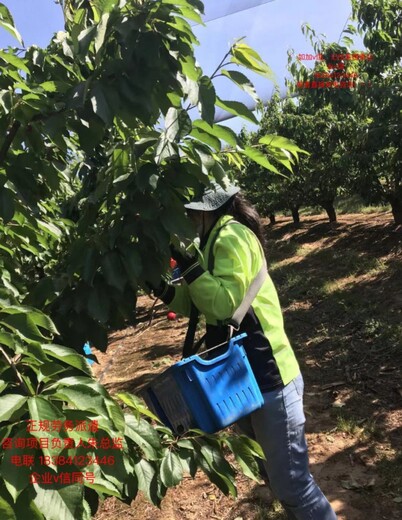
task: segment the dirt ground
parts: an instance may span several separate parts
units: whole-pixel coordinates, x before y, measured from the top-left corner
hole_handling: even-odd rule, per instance
[[[339,216],[339,223],[331,226],[323,216],[305,217],[300,227],[294,227],[289,219],[284,218],[273,227],[267,227],[269,270],[277,286],[284,312],[286,328],[300,362],[305,381],[305,407],[311,470],[341,520],[393,520],[402,518],[402,379],[402,233],[393,226],[389,214]],[[159,372],[179,359],[188,319],[179,316],[176,321],[167,321],[167,308],[158,302],[151,312],[152,300],[143,295],[138,302],[138,325],[110,334],[110,343],[106,354],[97,354],[99,363],[94,369],[95,376],[113,393],[124,390],[136,393]],[[286,518],[277,503],[272,504],[263,497],[259,485],[243,476],[238,477],[238,499],[226,497],[199,472],[194,480],[188,477],[176,488],[169,490],[159,510],[140,496],[129,507],[112,498],[105,501],[95,518],[101,520],[191,520],[195,519],[240,520],[277,520]]]

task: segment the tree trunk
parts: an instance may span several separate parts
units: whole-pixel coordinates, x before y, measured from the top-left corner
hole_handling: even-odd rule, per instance
[[[337,217],[335,209],[333,203],[333,201],[327,201],[321,204],[321,205],[325,210],[329,218],[330,223],[331,222],[335,222],[337,221]]]
[[[271,225],[274,225],[276,222],[275,214],[273,213],[271,214],[269,214],[269,220]]]
[[[300,222],[299,210],[299,206],[295,206],[291,208],[291,211],[294,224],[299,224]]]
[[[395,224],[400,225],[402,225],[402,198],[400,198],[396,195],[392,195],[390,196],[389,197],[389,201],[391,205],[392,212]]]

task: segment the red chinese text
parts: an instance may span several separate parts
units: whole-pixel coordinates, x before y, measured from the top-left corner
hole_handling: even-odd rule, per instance
[[[56,483],[63,484],[71,484],[78,483],[83,484],[84,480],[91,483],[95,483],[95,476],[93,472],[88,472],[84,473],[78,472],[66,473],[68,472],[62,472],[58,474],[54,474],[47,472],[40,474],[35,472],[30,475],[30,484],[39,484],[48,485]]]
[[[63,421],[59,420],[37,420],[27,419],[27,431],[30,432],[34,431],[37,432],[43,431],[50,432],[54,431],[59,432],[63,430],[66,431],[79,431],[98,432],[98,420],[84,421],[74,420],[76,421],[68,420]]]

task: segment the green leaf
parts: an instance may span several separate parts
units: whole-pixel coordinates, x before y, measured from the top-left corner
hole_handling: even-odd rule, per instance
[[[87,245],[82,253],[83,258],[81,274],[83,279],[90,285],[92,285],[95,274],[99,266],[100,255],[98,250]]]
[[[206,76],[202,76],[199,81],[199,100],[198,104],[201,115],[204,120],[211,125],[213,125],[215,113],[215,108],[216,96],[215,89],[210,78]]]
[[[257,462],[254,457],[253,453],[243,438],[239,437],[232,437],[225,440],[233,453],[244,474],[250,478],[256,481],[260,481],[259,472],[259,467]]]
[[[0,439],[4,439],[12,436],[12,433],[10,433],[14,430],[14,426],[16,425],[7,424],[4,426],[0,427]],[[0,482],[0,489],[1,487],[1,480]]]
[[[181,65],[183,74],[189,78],[191,80],[197,81],[200,77],[201,72],[199,68],[196,64],[195,60],[193,56],[188,55],[186,56],[180,56],[179,61]]]
[[[3,109],[6,115],[7,114],[8,114],[12,108],[13,104],[13,96],[11,91],[10,90],[6,90],[2,89],[4,90],[0,90],[0,105]]]
[[[14,197],[12,191],[4,187],[0,187],[0,216],[3,220],[3,223],[6,224],[13,218],[15,211]]]
[[[0,311],[12,315],[17,315],[22,314],[28,316],[33,324],[37,326],[41,327],[49,331],[54,334],[57,334],[58,332],[54,324],[50,318],[46,315],[40,311],[32,307],[19,305],[11,305],[4,308]]]
[[[91,46],[91,44],[96,34],[97,25],[91,25],[80,32],[77,39],[78,41],[79,53],[83,56],[87,55]]]
[[[211,481],[221,489],[223,493],[227,495],[230,494],[236,498],[237,492],[234,483],[234,473],[232,468],[228,462],[227,462],[218,448],[201,440],[201,448],[198,452],[197,461],[201,468]]]
[[[279,148],[286,150],[290,152],[294,155],[297,156],[298,153],[308,154],[308,152],[302,149],[293,141],[284,137],[279,136],[272,134],[267,134],[259,139],[259,143],[264,144],[270,147],[274,147]]]
[[[112,483],[107,480],[103,479],[102,483],[98,483],[96,479],[95,478],[95,483],[85,482],[85,487],[95,490],[98,494],[106,494],[104,495],[114,496],[118,498],[122,495],[120,493],[117,489]]]
[[[54,397],[67,401],[72,405],[79,410],[88,411],[92,411],[105,417],[109,416],[105,403],[104,397],[92,388],[82,384],[78,384],[69,388],[65,387],[58,389]]]
[[[130,166],[130,154],[126,146],[117,146],[113,151],[113,160],[114,178],[115,176],[114,184],[117,184],[127,178],[131,175]]]
[[[13,335],[9,333],[3,332],[0,331],[0,344],[6,345],[14,350],[15,350],[15,339]]]
[[[38,377],[38,381],[42,381],[49,378],[54,378],[55,375],[60,374],[65,372],[66,368],[64,365],[61,365],[56,363],[52,360],[51,362],[46,362],[41,364],[40,367],[40,373]]]
[[[104,13],[102,16],[100,21],[97,27],[95,39],[95,51],[97,58],[103,46],[105,40],[107,29],[109,19],[110,15],[109,13]]]
[[[245,435],[241,435],[238,437],[244,446],[246,446],[252,455],[261,459],[266,460],[266,458],[262,448],[259,443]]]
[[[31,418],[39,423],[39,421],[48,420],[59,420],[64,419],[62,412],[49,400],[43,397],[38,396],[34,396],[28,398],[28,405],[29,411]],[[32,431],[32,435],[47,435],[50,437],[54,436],[59,437],[58,432],[56,431],[49,432],[45,431],[38,432],[36,431]]]
[[[119,0],[93,0],[93,4],[96,9],[98,10],[99,14],[106,13],[110,13],[116,5],[118,1]]]
[[[30,72],[24,60],[14,55],[9,52],[6,52],[2,50],[0,50],[0,58],[1,58],[5,61],[11,65],[12,65],[18,69],[23,71],[28,74]],[[1,23],[0,21],[0,25],[2,25]]]
[[[181,138],[186,135],[191,131],[191,121],[188,114],[186,110],[182,109],[178,109],[170,107],[166,115],[165,120],[165,134],[167,139],[172,142],[178,141]]]
[[[6,6],[2,3],[0,3],[0,26],[9,32],[13,37],[17,39],[21,46],[24,46],[24,43],[19,32],[17,30],[15,26],[13,18],[10,12]]]
[[[167,450],[165,455],[161,462],[160,473],[161,479],[163,483],[166,487],[173,487],[179,484],[183,477],[183,470],[181,461],[178,455],[174,451]]]
[[[60,239],[63,235],[63,233],[61,229],[51,222],[47,222],[37,219],[37,223],[39,228],[43,230],[54,238],[56,239]]]
[[[29,485],[29,476],[32,470],[29,466],[22,466],[17,469],[15,465],[11,463],[13,456],[21,456],[21,449],[13,447],[6,450],[5,449],[0,466],[0,473],[6,487],[12,498],[15,502],[24,489]],[[17,433],[12,438],[14,447],[16,439],[27,437],[26,424],[15,432]],[[24,448],[24,455],[33,456],[37,455],[37,451],[30,448]]]
[[[91,102],[94,113],[101,118],[106,125],[111,125],[113,121],[113,113],[109,105],[104,93],[102,86],[98,83],[92,88],[90,98]]]
[[[30,315],[25,313],[21,313],[19,314],[14,314],[3,317],[0,323],[4,325],[18,334],[22,339],[26,340],[41,341],[45,338],[38,328]]]
[[[180,459],[184,473],[189,473],[193,479],[198,471],[198,467],[196,459],[196,453],[193,447],[190,451],[189,449],[180,448],[178,451],[178,455]]]
[[[178,151],[176,146],[171,142],[167,139],[166,135],[163,131],[159,140],[158,139],[158,144],[155,151],[155,160],[156,164],[160,165],[163,161],[175,159],[178,157]]]
[[[27,400],[27,397],[25,396],[13,394],[10,394],[0,397],[0,422],[4,421],[8,421],[15,411],[19,410],[23,406]]]
[[[220,140],[209,133],[202,130],[193,126],[193,128],[190,135],[196,139],[204,143],[213,148],[218,152],[221,151],[221,142]]]
[[[121,431],[125,431],[125,417],[122,410],[118,404],[113,399],[108,397],[109,398],[104,398],[105,403],[110,417],[117,430]]]
[[[128,244],[121,247],[122,257],[122,261],[126,270],[128,278],[132,281],[136,282],[141,274],[142,270],[142,262],[140,252],[138,246],[134,244]]]
[[[231,62],[242,65],[251,70],[273,81],[274,81],[275,77],[272,71],[268,65],[264,62],[257,52],[250,47],[244,43],[238,42],[232,47],[231,51],[232,55]]]
[[[17,520],[19,519],[40,520],[45,520],[44,516],[39,510],[35,504],[33,498],[35,494],[31,486],[25,489],[19,496],[15,505],[14,506]]]
[[[70,88],[70,84],[60,81],[47,81],[39,84],[40,87],[42,88],[47,92],[59,92],[63,93],[67,92]]]
[[[214,167],[216,163],[216,161],[210,151],[209,149],[207,154],[205,148],[197,147],[195,149],[196,153],[199,157],[202,169],[203,174],[207,176]]]
[[[83,499],[83,509],[82,520],[91,520],[92,516],[91,510],[91,506],[89,504],[87,500]],[[88,487],[87,485],[86,487]]]
[[[131,471],[128,473],[128,477],[125,484],[125,489],[124,491],[129,500],[135,500],[136,497],[138,493],[138,481],[137,477],[134,472],[135,471]]]
[[[0,496],[0,518],[3,520],[18,520],[15,515],[14,512],[13,508],[4,498]],[[1,21],[0,24],[1,26]]]
[[[46,59],[50,62],[54,61],[56,62],[68,71],[79,80],[81,80],[82,76],[77,66],[74,67],[69,65],[61,56],[54,54],[46,56]]]
[[[0,248],[1,250],[6,252],[11,256],[13,256],[13,251],[9,248],[5,246],[2,244],[0,244]]]
[[[222,139],[234,147],[236,147],[238,143],[238,139],[236,134],[231,128],[218,124],[214,124],[210,125],[205,121],[201,120],[197,120],[193,122],[193,126],[206,132],[219,139]]]
[[[221,100],[219,97],[216,102],[217,106],[230,113],[243,118],[255,124],[258,124],[258,120],[256,118],[254,114],[251,110],[247,108],[247,106],[240,102],[234,101]]]
[[[88,302],[88,311],[90,316],[102,323],[106,323],[108,320],[110,312],[110,297],[106,288],[101,284],[96,284],[91,290],[89,295]]]
[[[353,46],[354,44],[354,42],[352,38],[345,36],[343,36],[342,41],[342,42],[345,46],[350,45],[348,46]]]
[[[102,472],[106,479],[112,483],[115,487],[121,491],[125,482],[127,481],[129,472],[130,474],[133,470],[133,465],[131,460],[128,461],[124,451],[117,449],[104,448],[98,447],[96,454],[100,457],[114,455],[115,459],[115,465],[106,465],[102,466]],[[121,437],[120,432],[114,432],[110,431],[111,425],[109,421],[103,429],[99,429],[95,436],[98,441],[98,445],[99,447],[103,439],[109,439],[109,444],[112,445],[114,437]],[[99,422],[100,426],[104,420],[100,420]],[[136,457],[136,453],[132,455]]]
[[[191,79],[187,77],[185,81],[181,81],[181,87],[182,85],[183,92],[188,100],[191,104],[191,105],[195,106],[198,104],[199,98],[199,86],[198,82]]]
[[[194,446],[192,441],[189,439],[179,439],[176,445],[180,447],[191,451],[194,450]]]
[[[192,8],[193,10],[195,6],[200,12],[203,12],[203,5],[201,1],[187,0],[161,0],[162,5],[163,4],[168,4],[176,6],[185,7]]]
[[[141,459],[138,463],[135,464],[135,473],[137,477],[138,481],[138,487],[148,498],[154,505],[157,501],[156,494],[156,471],[153,465],[145,459]]]
[[[277,169],[276,167],[272,165],[265,155],[259,149],[246,146],[241,153],[242,153],[255,162],[266,169],[280,175],[282,175]]]
[[[36,494],[34,501],[40,511],[46,511],[46,520],[74,520],[81,519],[83,514],[83,496],[84,486],[77,484],[70,485],[57,489],[41,488],[38,484],[34,484],[34,487]]]
[[[141,191],[147,191],[156,189],[159,177],[159,170],[156,164],[150,163],[147,162],[141,166],[136,176],[136,183],[138,187]]]
[[[90,387],[92,385],[99,385],[92,377],[84,376],[79,375],[81,376],[69,376],[62,378],[61,377],[58,381],[58,385],[73,386],[77,384],[82,384],[86,385]],[[99,390],[98,388],[99,393],[103,393],[100,391],[101,387],[105,393],[106,391],[105,387],[100,386]]]
[[[101,262],[102,266],[102,270],[105,277],[109,285],[114,287],[120,291],[123,291],[125,285],[127,280],[125,276],[122,264],[120,259],[120,255],[116,251],[111,251],[104,255]]]
[[[248,78],[243,73],[236,71],[223,69],[219,72],[227,77],[234,83],[239,86],[242,90],[248,93],[254,100],[254,101],[259,102],[259,98],[256,91],[254,86]]]
[[[149,460],[156,460],[160,457],[159,453],[161,449],[160,438],[157,433],[147,421],[141,418],[137,418],[131,415],[125,415],[126,426],[125,435],[137,444],[143,451]]]
[[[161,423],[160,419],[155,415],[144,405],[143,401],[136,396],[132,394],[126,392],[116,394],[116,397],[122,400],[127,406],[135,411],[147,416],[156,422]]]
[[[189,23],[184,19],[182,17],[176,16],[174,18],[174,22],[168,22],[167,25],[182,33],[185,39],[187,39],[190,43],[194,44],[198,44],[199,43],[194,34]]]
[[[21,492],[29,485],[29,476],[31,472],[30,467],[26,466],[19,467],[17,471],[14,464],[12,464],[11,459],[14,456],[21,456],[21,449],[13,448],[5,450],[4,456],[0,468],[1,474],[7,489],[14,501],[16,501]],[[24,455],[35,455],[36,453],[34,450],[24,449]],[[22,430],[19,438],[24,437],[24,433]],[[16,436],[12,439],[15,443]]]
[[[179,10],[184,17],[187,18],[200,25],[205,25],[201,17],[197,12],[192,9],[188,9],[187,7],[181,7]]]
[[[53,344],[45,344],[41,346],[47,355],[57,359],[86,373],[87,374],[91,374],[91,371],[83,355],[78,354],[74,349],[67,347],[59,345]]]
[[[26,307],[27,311],[28,311],[30,316],[35,324],[47,330],[53,334],[58,334],[59,332],[56,327],[52,320],[44,313],[30,307]]]
[[[163,227],[171,234],[176,234],[179,236],[191,236],[193,230],[193,226],[191,222],[183,210],[179,213],[178,211],[173,211],[169,208],[165,208],[161,213],[161,219]]]

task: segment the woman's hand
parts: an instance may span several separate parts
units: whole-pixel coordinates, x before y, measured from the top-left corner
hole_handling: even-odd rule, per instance
[[[185,251],[176,249],[173,245],[170,245],[171,257],[177,262],[177,266],[178,266],[181,272],[183,272],[189,268],[187,267],[189,267],[196,262],[196,257]]]

